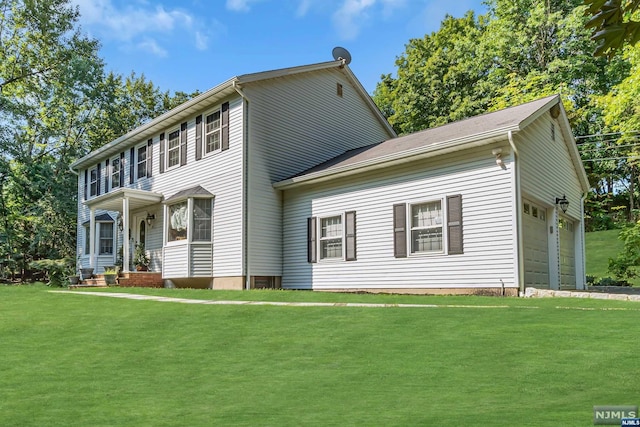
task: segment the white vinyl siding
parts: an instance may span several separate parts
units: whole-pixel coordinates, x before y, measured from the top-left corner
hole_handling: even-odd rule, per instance
[[[490,148],[484,147],[430,159],[309,186],[284,191],[284,244],[287,249],[284,256],[283,287],[293,289],[366,289],[458,288],[517,287],[513,258],[515,251],[513,235],[512,164],[505,155],[506,170],[497,167]],[[445,206],[443,195],[461,194],[462,200],[464,253],[454,255],[440,254],[394,258],[393,207],[399,203],[414,205],[441,199],[443,211]],[[357,211],[358,218],[357,241],[358,260],[347,263],[307,263],[307,218],[311,216],[324,217],[338,209]],[[508,148],[503,146],[503,152],[508,152]]]
[[[555,124],[555,120],[546,112],[524,129],[514,135],[515,142],[519,152],[520,181],[523,195],[555,209],[555,199],[566,195],[569,205],[565,216],[574,222],[575,229],[580,231],[583,226],[580,222],[582,189],[565,140],[568,136],[559,130],[564,127]],[[549,284],[555,290],[562,281],[560,264],[557,260],[561,258],[559,242],[558,230],[555,230],[550,242],[550,271]],[[575,271],[576,284],[579,289],[584,286],[584,267],[582,234],[576,231],[573,250],[575,254],[572,270]],[[555,141],[552,132],[552,123],[555,127]],[[558,206],[557,213],[562,213]]]
[[[125,167],[125,187],[156,192],[162,194],[167,198],[180,191],[198,184],[215,195],[212,208],[210,252],[216,255],[201,266],[196,264],[193,268],[198,271],[209,271],[220,277],[242,276],[243,242],[243,190],[243,166],[242,162],[244,117],[242,102],[239,97],[230,99],[229,120],[229,149],[196,161],[195,156],[195,114],[187,119],[187,166],[173,168],[170,173],[160,173],[159,161],[160,145],[160,132],[152,136],[152,145],[147,153],[152,159],[152,179],[134,180],[134,184],[129,184],[130,167]],[[152,212],[157,216],[154,225],[147,229],[147,243],[146,248],[151,258],[151,271],[161,271],[166,266],[169,277],[190,277],[187,262],[188,256],[186,245],[184,254],[176,254],[177,248],[169,254],[164,254],[163,244],[164,218],[162,205],[153,205],[140,210],[139,213]],[[81,173],[78,190],[80,195],[78,220],[79,236],[82,236],[81,224],[89,219],[89,209],[82,203],[84,191],[84,173]],[[130,151],[128,147],[125,151],[125,165],[129,161]],[[144,137],[135,145],[141,148],[148,138]],[[118,247],[122,246],[121,233],[117,230]],[[83,257],[82,264],[88,266],[89,262],[88,257]],[[79,237],[78,244],[80,250],[84,241]],[[177,126],[169,126],[169,130],[176,130]],[[110,264],[115,263],[112,255]],[[95,211],[97,215],[105,211]],[[117,213],[112,212],[114,219]],[[196,261],[202,257],[195,257]]]
[[[392,136],[372,114],[368,107],[342,73],[336,70],[324,70],[244,85],[243,90],[249,100],[250,140],[248,158],[248,225],[251,242],[248,246],[250,275],[282,276],[282,217],[282,193],[272,188],[272,183],[289,177],[349,150],[385,140]],[[337,97],[336,90],[337,82],[343,85],[343,97]]]

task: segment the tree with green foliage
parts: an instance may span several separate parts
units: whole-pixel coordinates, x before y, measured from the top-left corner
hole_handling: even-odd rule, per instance
[[[584,3],[587,7],[586,13],[590,18],[586,25],[587,28],[593,29],[593,39],[598,43],[594,52],[595,56],[612,56],[622,49],[623,45],[627,43],[634,45],[640,40],[640,16],[637,14],[640,9],[640,0],[584,0]]]

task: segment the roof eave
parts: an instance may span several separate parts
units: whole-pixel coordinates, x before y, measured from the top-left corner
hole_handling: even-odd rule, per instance
[[[160,132],[164,129],[178,122],[185,117],[189,116],[199,110],[203,109],[236,92],[233,86],[234,82],[238,80],[236,76],[215,87],[203,93],[146,123],[91,152],[72,163],[71,168],[77,170],[89,165],[96,163],[96,158],[102,157],[115,154],[121,150],[119,146],[133,141],[143,139]]]

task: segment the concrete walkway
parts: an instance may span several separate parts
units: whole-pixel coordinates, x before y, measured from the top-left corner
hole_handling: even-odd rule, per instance
[[[459,305],[411,304],[340,303],[306,302],[288,302],[254,301],[216,300],[207,300],[191,299],[167,297],[122,293],[101,292],[52,290],[51,293],[82,295],[149,301],[183,303],[188,304],[221,305],[283,306],[306,307],[357,307],[380,308],[512,308],[515,306],[505,305]],[[521,306],[520,308],[537,308],[539,307]]]

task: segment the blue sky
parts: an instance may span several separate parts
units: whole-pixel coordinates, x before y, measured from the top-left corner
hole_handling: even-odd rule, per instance
[[[332,59],[331,52],[336,45],[349,49],[353,59],[350,67],[370,94],[383,73],[395,73],[395,58],[402,53],[408,40],[436,31],[445,15],[461,16],[468,10],[485,13],[486,9],[481,0],[194,0],[178,1],[115,0],[70,0],[80,8],[82,31],[102,42],[101,55],[109,70],[126,75],[132,71],[144,75],[163,90],[191,92],[197,89],[204,91],[236,75],[327,61]]]

